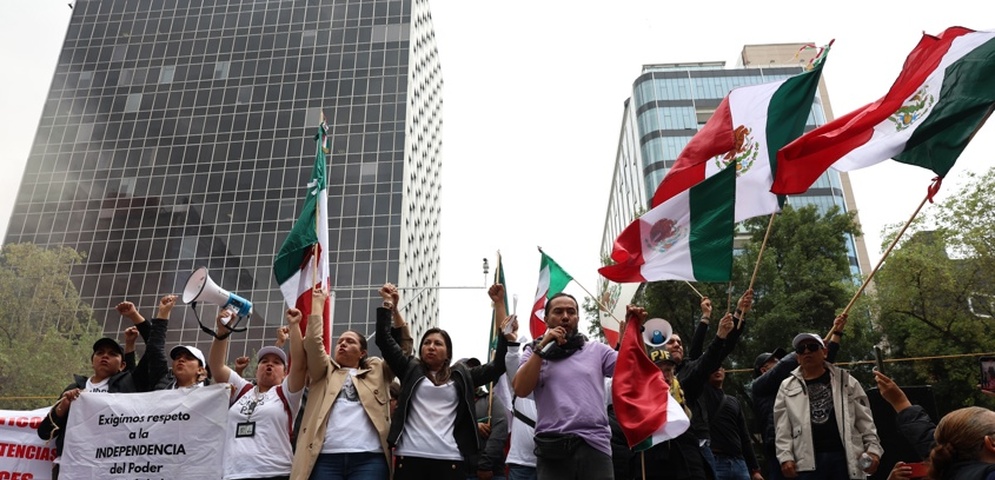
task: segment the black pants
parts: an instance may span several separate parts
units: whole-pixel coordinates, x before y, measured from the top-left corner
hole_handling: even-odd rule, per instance
[[[465,480],[467,476],[464,461],[439,460],[417,457],[411,457],[397,456],[395,460],[394,480]]]

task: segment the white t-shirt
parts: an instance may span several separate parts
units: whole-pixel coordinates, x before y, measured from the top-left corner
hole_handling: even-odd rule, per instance
[[[256,386],[246,393],[230,407],[228,414],[224,460],[224,480],[252,478],[260,478],[290,475],[293,454],[289,436],[293,420],[297,415],[304,389],[290,393],[286,377],[281,387],[290,407],[289,419],[283,403],[276,392],[276,386],[261,394]],[[228,383],[233,385],[236,396],[249,382],[232,371]],[[253,424],[251,436],[236,437],[240,425]]]
[[[329,415],[324,442],[320,453],[340,453],[383,452],[379,434],[366,412],[361,402],[353,380],[357,371],[355,368],[349,368],[342,387],[333,405]]]
[[[107,393],[109,390],[109,383],[110,377],[108,377],[97,383],[93,383],[92,379],[88,377],[86,384],[85,391],[95,393]]]
[[[455,440],[454,431],[458,405],[458,394],[452,380],[441,386],[436,386],[426,378],[422,378],[413,390],[410,400],[410,406],[403,429],[395,450],[395,456],[409,456],[445,460],[463,461]]]

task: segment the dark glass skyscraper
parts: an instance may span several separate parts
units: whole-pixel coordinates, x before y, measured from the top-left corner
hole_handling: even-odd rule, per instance
[[[117,337],[123,326],[113,305],[129,299],[149,318],[160,295],[180,292],[189,272],[203,264],[219,285],[253,301],[255,308],[247,333],[233,337],[232,352],[249,354],[274,338],[275,327],[283,322],[284,303],[272,272],[273,258],[297,216],[314,159],[316,129],[322,110],[328,119],[332,143],[328,171],[330,260],[337,297],[334,309],[335,334],[346,328],[371,332],[378,287],[386,280],[414,287],[438,286],[441,142],[441,72],[427,0],[199,1],[133,0],[77,0],[22,183],[5,241],[70,246],[87,253],[86,261],[72,273],[74,281],[109,335]],[[436,290],[405,291],[406,316],[418,332],[439,316]],[[175,308],[168,343],[208,345],[189,308]],[[213,324],[214,309],[203,309],[204,323]]]

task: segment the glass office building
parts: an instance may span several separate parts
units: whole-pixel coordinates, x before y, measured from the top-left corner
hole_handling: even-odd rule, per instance
[[[73,273],[73,279],[108,335],[118,337],[125,324],[113,308],[119,301],[132,300],[148,318],[162,293],[179,293],[192,269],[206,265],[217,284],[254,302],[248,332],[232,336],[232,355],[250,354],[272,340],[286,308],[272,272],[273,259],[300,211],[315,156],[315,135],[321,112],[327,116],[331,141],[328,170],[330,260],[335,288],[334,335],[347,328],[371,333],[380,284],[389,281],[412,287],[438,286],[441,143],[441,74],[428,0],[198,1],[130,0],[77,0],[16,201],[5,242],[72,247],[86,253],[86,260]],[[438,319],[437,290],[424,289],[404,294],[405,313],[417,334]],[[175,308],[167,342],[209,346],[210,337],[200,332],[190,307]],[[213,327],[214,307],[202,308],[204,323]]]
[[[652,195],[685,146],[710,117],[723,98],[734,88],[778,81],[802,72],[815,51],[809,50],[796,56],[803,44],[745,46],[741,56],[742,65],[737,68],[725,68],[724,62],[645,65],[640,76],[635,80],[631,98],[626,100],[602,242],[602,258],[610,256],[614,240],[631,221],[649,208]],[[846,212],[856,209],[847,174],[830,169],[804,194],[792,196],[788,200],[793,206],[815,205],[823,212],[835,206]],[[851,271],[856,275],[870,271],[869,261],[862,237],[849,237],[847,241]],[[823,81],[808,120],[808,129],[824,124],[832,115]]]

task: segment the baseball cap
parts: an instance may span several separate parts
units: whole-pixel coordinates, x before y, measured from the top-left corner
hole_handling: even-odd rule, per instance
[[[200,366],[205,366],[206,364],[205,358],[201,350],[197,348],[192,346],[179,345],[172,348],[170,352],[170,358],[174,360],[180,353],[185,351],[194,357],[200,362]]]
[[[810,340],[814,341],[819,344],[821,348],[825,348],[825,345],[821,337],[816,334],[812,333],[800,333],[793,338],[792,344],[793,348],[797,348],[803,341]]]
[[[760,369],[772,358],[779,360],[783,358],[788,353],[782,348],[778,347],[772,352],[768,352],[762,353],[756,357],[753,368],[755,378],[761,375]]]
[[[279,357],[282,362],[286,365],[288,360],[285,352],[281,349],[277,347],[273,346],[267,346],[260,349],[257,353],[257,362],[262,359],[265,355],[273,354]]]
[[[124,349],[117,341],[113,339],[108,337],[104,337],[96,341],[93,345],[93,352],[96,353],[100,348],[105,346],[110,347],[119,355],[123,357],[124,355]]]

